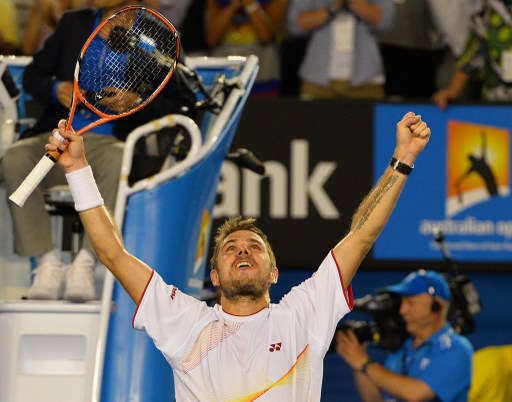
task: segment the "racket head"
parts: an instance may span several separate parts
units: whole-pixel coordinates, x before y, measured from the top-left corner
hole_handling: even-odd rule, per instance
[[[144,6],[130,6],[121,9],[99,25],[85,43],[78,59],[74,79],[74,92],[79,101],[101,118],[101,119],[79,131],[84,132],[107,121],[123,117],[136,112],[144,107],[156,97],[169,81],[176,67],[181,48],[178,32],[166,18],[156,11]],[[73,110],[68,121],[72,120]]]

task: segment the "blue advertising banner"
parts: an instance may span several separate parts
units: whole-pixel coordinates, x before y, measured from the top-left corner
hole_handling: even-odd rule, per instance
[[[444,111],[432,105],[392,104],[377,104],[374,111],[374,181],[378,178],[389,163],[395,145],[394,138],[389,137],[389,128],[410,110],[421,115],[431,128],[432,136],[427,148],[420,156],[395,210],[385,229],[374,246],[372,257],[377,260],[439,260],[443,257],[432,233],[437,229],[441,230],[454,260],[471,263],[488,262],[506,263],[512,260],[512,199],[510,191],[511,157],[512,107],[507,105],[477,105],[451,106]]]

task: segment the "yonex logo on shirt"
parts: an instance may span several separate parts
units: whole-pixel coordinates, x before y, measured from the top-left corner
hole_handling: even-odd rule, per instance
[[[276,343],[270,344],[269,350],[270,352],[279,351],[281,350],[282,342],[278,342],[280,343]]]
[[[175,287],[173,287],[171,292],[170,297],[173,301],[175,297],[177,292],[177,288]]]

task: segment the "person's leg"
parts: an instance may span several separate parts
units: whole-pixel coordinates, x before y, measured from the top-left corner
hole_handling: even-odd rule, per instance
[[[64,272],[64,264],[59,260],[60,256],[55,250],[52,238],[50,217],[45,209],[44,189],[59,184],[65,183],[65,177],[60,169],[54,168],[48,174],[30,196],[24,206],[20,208],[7,200],[12,217],[15,251],[19,256],[36,257],[37,267],[33,270],[34,278],[33,283],[28,293],[29,299],[37,299],[54,300],[60,298],[63,292]],[[8,149],[2,160],[2,167],[7,196],[12,194],[27,176],[44,154],[44,146],[50,133],[49,133],[16,142]]]
[[[30,196],[22,208],[8,201],[9,209],[12,217],[14,237],[14,250],[17,255],[30,257],[38,256],[51,251],[54,247],[51,235],[51,221],[45,207],[44,189],[57,184],[65,184],[65,177],[60,169],[52,169]],[[13,193],[27,176],[44,154],[44,146],[47,142],[47,135],[40,135],[16,142],[8,149],[2,160],[5,188],[8,196]]]

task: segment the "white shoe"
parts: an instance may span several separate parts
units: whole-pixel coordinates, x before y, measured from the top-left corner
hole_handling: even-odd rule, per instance
[[[29,289],[27,297],[32,300],[57,300],[63,297],[65,269],[63,262],[57,261],[54,262],[47,262],[39,266],[32,271],[34,278],[31,288]]]
[[[96,296],[94,275],[95,263],[91,261],[81,261],[71,264],[68,268],[66,274],[66,287],[64,295],[64,299],[75,302],[84,302],[94,300]]]

